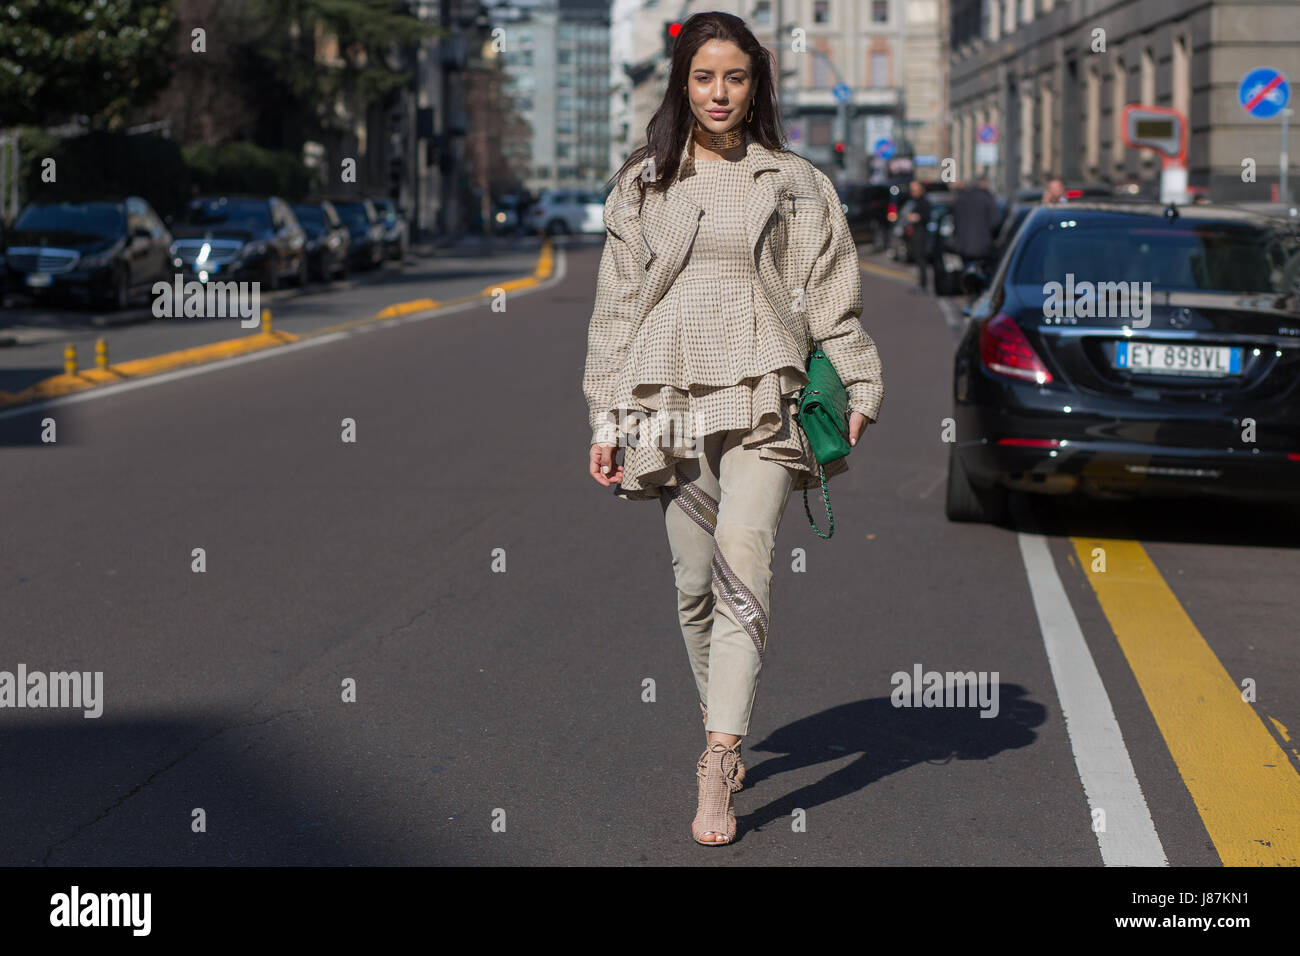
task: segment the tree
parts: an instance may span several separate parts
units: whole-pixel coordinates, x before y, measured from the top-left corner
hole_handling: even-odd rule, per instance
[[[129,109],[151,101],[170,79],[175,19],[172,0],[6,0],[0,7],[0,128],[19,124],[52,125],[84,113],[97,128],[115,128]]]

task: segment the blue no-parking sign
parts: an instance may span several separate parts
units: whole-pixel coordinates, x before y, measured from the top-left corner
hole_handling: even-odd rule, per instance
[[[1242,80],[1239,87],[1239,101],[1243,107],[1253,117],[1265,119],[1275,116],[1285,108],[1289,99],[1289,85],[1280,71],[1270,68],[1258,68],[1247,74]]]
[[[895,145],[893,140],[885,138],[879,140],[874,144],[873,151],[876,156],[885,159],[889,159],[893,157],[895,153]]]
[[[998,140],[998,132],[996,127],[987,123],[980,126],[976,132],[976,138],[978,142],[988,144],[996,143]]]

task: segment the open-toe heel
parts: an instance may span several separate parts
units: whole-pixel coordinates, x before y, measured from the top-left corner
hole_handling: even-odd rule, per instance
[[[739,742],[729,747],[721,742],[714,742],[702,753],[697,763],[698,797],[697,813],[692,824],[692,837],[698,843],[709,846],[730,844],[735,839],[737,826],[732,799],[733,793],[739,789],[736,773],[739,757]],[[723,834],[726,840],[702,839],[706,833]]]

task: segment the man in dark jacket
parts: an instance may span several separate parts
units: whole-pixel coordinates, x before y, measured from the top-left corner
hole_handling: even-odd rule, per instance
[[[914,180],[909,185],[910,199],[907,214],[907,220],[910,231],[909,241],[911,254],[918,267],[918,283],[913,291],[927,292],[927,267],[930,256],[930,234],[928,228],[931,215],[931,204],[925,196],[924,184]]]
[[[980,180],[970,187],[959,192],[954,202],[953,212],[954,220],[953,249],[962,257],[963,266],[975,262],[987,264],[993,253],[993,245],[1000,218],[996,201],[988,189],[985,180]]]

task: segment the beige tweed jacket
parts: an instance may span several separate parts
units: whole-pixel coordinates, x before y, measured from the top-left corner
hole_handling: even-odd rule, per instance
[[[859,258],[837,192],[826,175],[794,152],[770,150],[750,138],[744,162],[753,176],[747,183],[743,228],[754,257],[762,291],[803,356],[814,339],[820,342],[848,391],[850,408],[876,421],[883,394],[882,366],[875,344],[860,323],[862,304]],[[606,199],[603,217],[607,236],[598,271],[596,298],[590,323],[583,384],[592,432],[591,443],[618,444],[619,424],[610,409],[614,382],[641,323],[664,295],[680,271],[694,239],[703,210],[675,180],[663,194],[648,188],[642,202],[636,178],[658,179],[647,163],[627,170]],[[692,141],[688,138],[676,179],[692,174]]]

